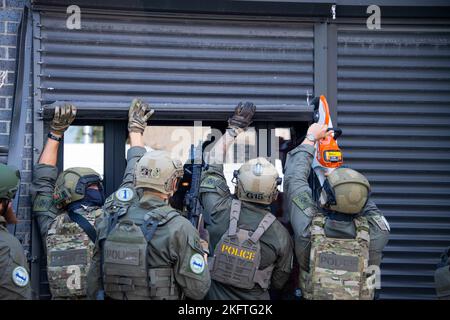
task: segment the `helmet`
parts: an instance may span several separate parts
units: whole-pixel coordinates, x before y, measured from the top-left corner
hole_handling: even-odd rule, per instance
[[[348,168],[342,168],[342,167],[334,170],[330,173],[325,181],[321,196],[321,205],[331,210],[348,214],[356,214],[362,211],[366,204],[369,197],[370,189],[370,185],[367,179],[363,175],[356,171]]]
[[[0,199],[4,199],[11,200],[14,198],[17,191],[20,180],[20,171],[16,167],[3,164],[0,164]]]
[[[137,163],[135,169],[135,188],[149,188],[165,194],[172,195],[176,191],[174,187],[174,181],[183,176],[183,166],[181,161],[177,159],[173,159],[167,151],[159,150],[155,150],[146,153]]]
[[[239,200],[264,204],[269,204],[277,198],[278,194],[277,186],[281,184],[281,180],[276,169],[269,161],[262,157],[253,159],[243,164],[240,169],[234,172],[234,178],[236,178],[237,190],[237,196]]]
[[[53,197],[56,204],[59,208],[63,207],[73,202],[80,200],[84,198],[87,187],[92,184],[98,184],[100,189],[102,189],[102,178],[97,172],[92,169],[83,167],[75,167],[64,170],[58,177],[56,183]]]

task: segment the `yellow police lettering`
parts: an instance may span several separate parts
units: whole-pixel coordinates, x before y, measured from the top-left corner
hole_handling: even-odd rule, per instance
[[[242,258],[248,260],[252,261],[255,257],[255,253],[251,251],[242,249],[231,246],[230,245],[222,244],[221,248],[221,252],[225,252],[231,255]]]

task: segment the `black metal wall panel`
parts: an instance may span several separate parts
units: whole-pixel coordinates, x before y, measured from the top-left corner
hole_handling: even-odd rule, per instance
[[[348,165],[366,174],[373,186],[373,198],[387,217],[392,229],[389,243],[384,252],[382,267],[382,285],[381,298],[392,299],[424,299],[435,298],[433,275],[439,256],[445,247],[450,244],[450,26],[427,26],[419,22],[415,25],[405,26],[382,26],[381,30],[371,30],[350,25],[338,26],[338,121],[344,132],[341,142]]]
[[[57,100],[73,100],[81,109],[114,110],[126,110],[132,98],[137,96],[145,98],[157,109],[176,111],[185,114],[204,111],[212,108],[216,111],[230,111],[240,99],[251,100],[257,104],[260,113],[277,110],[280,115],[287,112],[298,113],[306,108],[306,93],[313,90],[313,25],[294,22],[283,22],[264,19],[217,17],[212,18],[179,16],[171,17],[141,17],[117,14],[102,15],[81,12],[81,30],[70,30],[66,28],[66,15],[53,12],[41,12],[37,33],[40,33],[40,76],[41,98],[43,104]]]

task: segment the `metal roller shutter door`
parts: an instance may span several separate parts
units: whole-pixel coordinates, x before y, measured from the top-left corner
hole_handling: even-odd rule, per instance
[[[260,115],[277,113],[280,120],[284,115],[289,119],[308,113],[306,105],[306,93],[313,90],[313,25],[296,22],[282,22],[251,18],[184,16],[163,17],[159,16],[132,16],[118,13],[114,14],[81,13],[81,30],[70,30],[66,28],[66,14],[43,10],[36,16],[35,35],[38,41],[35,46],[36,81],[40,103],[44,104],[58,100],[72,100],[83,110],[126,110],[133,96],[143,97],[157,109],[177,111],[171,115],[187,117],[191,114],[213,110],[217,112],[202,115],[206,117],[218,115],[219,111],[230,111],[242,98],[257,103]]]
[[[338,26],[338,122],[345,132],[341,143],[344,150],[347,164],[367,175],[373,187],[373,198],[387,217],[392,229],[389,243],[384,252],[382,267],[382,285],[381,298],[392,299],[426,299],[435,298],[433,274],[443,248],[450,245],[450,31],[447,26],[415,25],[382,26],[381,30],[373,31],[350,25]]]

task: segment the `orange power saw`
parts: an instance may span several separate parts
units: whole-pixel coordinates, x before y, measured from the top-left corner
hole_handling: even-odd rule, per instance
[[[342,130],[337,128],[333,128],[332,120],[331,119],[328,104],[325,96],[321,95],[320,97],[316,97],[312,99],[311,104],[314,108],[313,117],[313,122],[320,124],[326,124],[328,127],[328,131],[333,131],[333,135],[325,138],[317,142],[316,150],[316,154],[312,164],[312,166],[322,187],[325,180],[325,173],[329,173],[336,168],[340,167],[343,163],[343,157],[342,152],[337,143],[337,138],[342,135]]]

